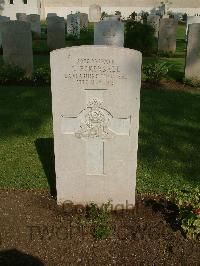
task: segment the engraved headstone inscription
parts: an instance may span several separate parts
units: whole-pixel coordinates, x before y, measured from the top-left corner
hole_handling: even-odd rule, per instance
[[[93,202],[100,205],[111,200],[113,205],[120,204],[124,205],[128,202],[134,206],[135,202],[135,194],[138,140],[139,116],[142,56],[140,52],[124,48],[103,46],[82,46],[78,47],[66,48],[51,52],[52,98],[55,162],[57,194],[58,205],[70,200],[75,204],[86,204]]]
[[[95,23],[94,28],[94,44],[97,45],[106,45],[123,47],[124,45],[124,26],[123,22],[119,21],[107,20],[105,21],[101,21],[97,23]]]

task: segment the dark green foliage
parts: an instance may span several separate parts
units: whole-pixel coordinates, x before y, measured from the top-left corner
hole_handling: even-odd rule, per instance
[[[104,10],[101,15],[101,19],[103,19],[103,18],[108,16],[108,15]]]
[[[125,47],[141,51],[143,54],[148,55],[152,54],[154,49],[155,38],[154,35],[154,30],[152,26],[131,20],[127,20],[126,25],[125,43]]]
[[[34,71],[32,79],[34,83],[39,84],[50,84],[51,80],[51,74],[50,67],[47,65],[43,65],[39,67]]]
[[[121,12],[119,11],[115,11],[115,15],[122,17],[121,16]]]
[[[157,85],[167,74],[169,70],[169,66],[165,63],[161,63],[157,62],[159,63],[152,63],[147,65],[143,67],[143,73],[145,74],[145,78],[147,82]]]
[[[147,18],[149,15],[149,13],[147,12],[143,12],[141,15],[143,22],[143,23],[147,23]]]
[[[25,71],[19,68],[19,67],[3,64],[2,64],[0,68],[0,84],[10,84],[22,81],[23,80],[25,75]]]
[[[172,201],[178,206],[179,210],[179,216],[178,218],[182,228],[185,232],[188,237],[191,238],[198,238],[200,235],[200,190],[199,188],[195,188],[195,189],[188,186],[181,189],[182,190],[176,189],[173,190],[168,193],[168,198]]]
[[[137,14],[135,11],[132,13],[131,14],[129,17],[129,19],[134,20],[136,19],[134,18],[138,15]]]

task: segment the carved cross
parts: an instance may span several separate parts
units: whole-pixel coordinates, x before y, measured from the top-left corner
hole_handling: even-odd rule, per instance
[[[76,117],[68,117],[62,116],[61,127],[61,133],[68,135],[72,135],[85,141],[86,143],[86,169],[88,175],[101,175],[105,174],[104,169],[104,147],[106,139],[110,139],[114,137],[114,135],[129,136],[130,134],[131,117],[127,118],[115,118],[105,109],[101,100],[95,98],[89,101],[85,109]]]

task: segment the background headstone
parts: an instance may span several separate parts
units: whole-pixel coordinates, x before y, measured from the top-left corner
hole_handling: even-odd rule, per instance
[[[200,23],[192,24],[189,25],[188,34],[187,54],[186,58],[185,77],[191,79],[195,79],[200,80]]]
[[[103,204],[111,200],[114,207],[118,204],[123,204],[125,209],[127,203],[134,207],[135,201],[136,172],[137,160],[140,97],[142,54],[134,50],[123,48],[103,46],[81,46],[58,50],[51,53],[51,75],[53,120],[54,136],[54,145],[57,193],[57,201],[60,204],[66,201],[71,201],[75,204],[86,204],[93,202],[99,205]]]
[[[158,37],[159,31],[160,20],[160,16],[156,15],[151,15],[147,17],[147,24],[152,26],[153,27],[155,31],[154,36],[157,37]]]
[[[80,16],[77,12],[77,14],[71,14],[67,16],[67,34],[70,35],[76,36],[78,39],[80,36]]]
[[[79,14],[80,18],[80,29],[82,30],[83,28],[83,30],[88,28],[88,14],[85,13],[81,13]]]
[[[0,16],[0,49],[2,45],[2,35],[1,30],[2,32],[1,28],[2,30],[2,24],[5,22],[7,22],[11,19],[8,17],[4,16]]]
[[[94,24],[94,44],[97,45],[107,45],[123,47],[124,45],[124,26],[123,22],[119,21],[116,20],[116,21],[109,20],[105,21],[104,20]]]
[[[47,44],[50,50],[60,49],[61,48],[65,47],[65,21],[63,17],[53,16],[47,18]]]
[[[160,51],[169,52],[173,52],[173,54],[176,50],[176,42],[177,28],[178,24],[177,20],[171,19],[161,19],[160,22],[159,34],[158,43],[158,50]]]
[[[162,17],[164,20],[164,18],[169,19],[170,16],[168,14],[164,14]]]
[[[16,13],[16,17],[18,21],[23,21],[27,22],[27,17],[26,13]]]
[[[32,37],[31,32],[30,23],[29,23],[22,21],[8,21],[10,22],[3,23],[2,32],[2,36],[3,56],[4,62],[12,66],[17,66],[20,68],[25,70],[27,75],[29,76],[32,74],[33,68],[33,60],[32,41]]]
[[[102,19],[105,21],[111,20],[114,21],[119,21],[120,20],[120,16],[118,15],[108,15],[110,16],[106,16]]]
[[[29,23],[30,21],[31,26],[31,30],[33,34],[33,37],[36,38],[40,38],[41,36],[41,28],[40,19],[40,15],[34,14],[29,15],[27,17]]]
[[[200,23],[200,16],[187,16],[187,22],[186,33],[186,37],[188,32],[188,27],[190,24],[199,23]]]
[[[100,6],[95,4],[96,5],[91,5],[89,8],[89,21],[92,22],[99,22],[101,18],[101,8]]]
[[[58,15],[55,13],[48,13],[47,16],[47,18],[52,17],[54,17]]]

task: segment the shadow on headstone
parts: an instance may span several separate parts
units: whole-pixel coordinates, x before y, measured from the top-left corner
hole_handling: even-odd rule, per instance
[[[50,187],[50,192],[53,197],[56,197],[57,194],[56,189],[56,182],[55,165],[54,146],[54,142],[53,138],[40,138],[35,141],[35,145],[41,162]]]
[[[8,250],[0,251],[0,265],[7,266],[23,266],[42,266],[45,264],[41,262],[41,260],[33,256],[22,253],[22,252],[15,249],[10,249],[12,250]]]

